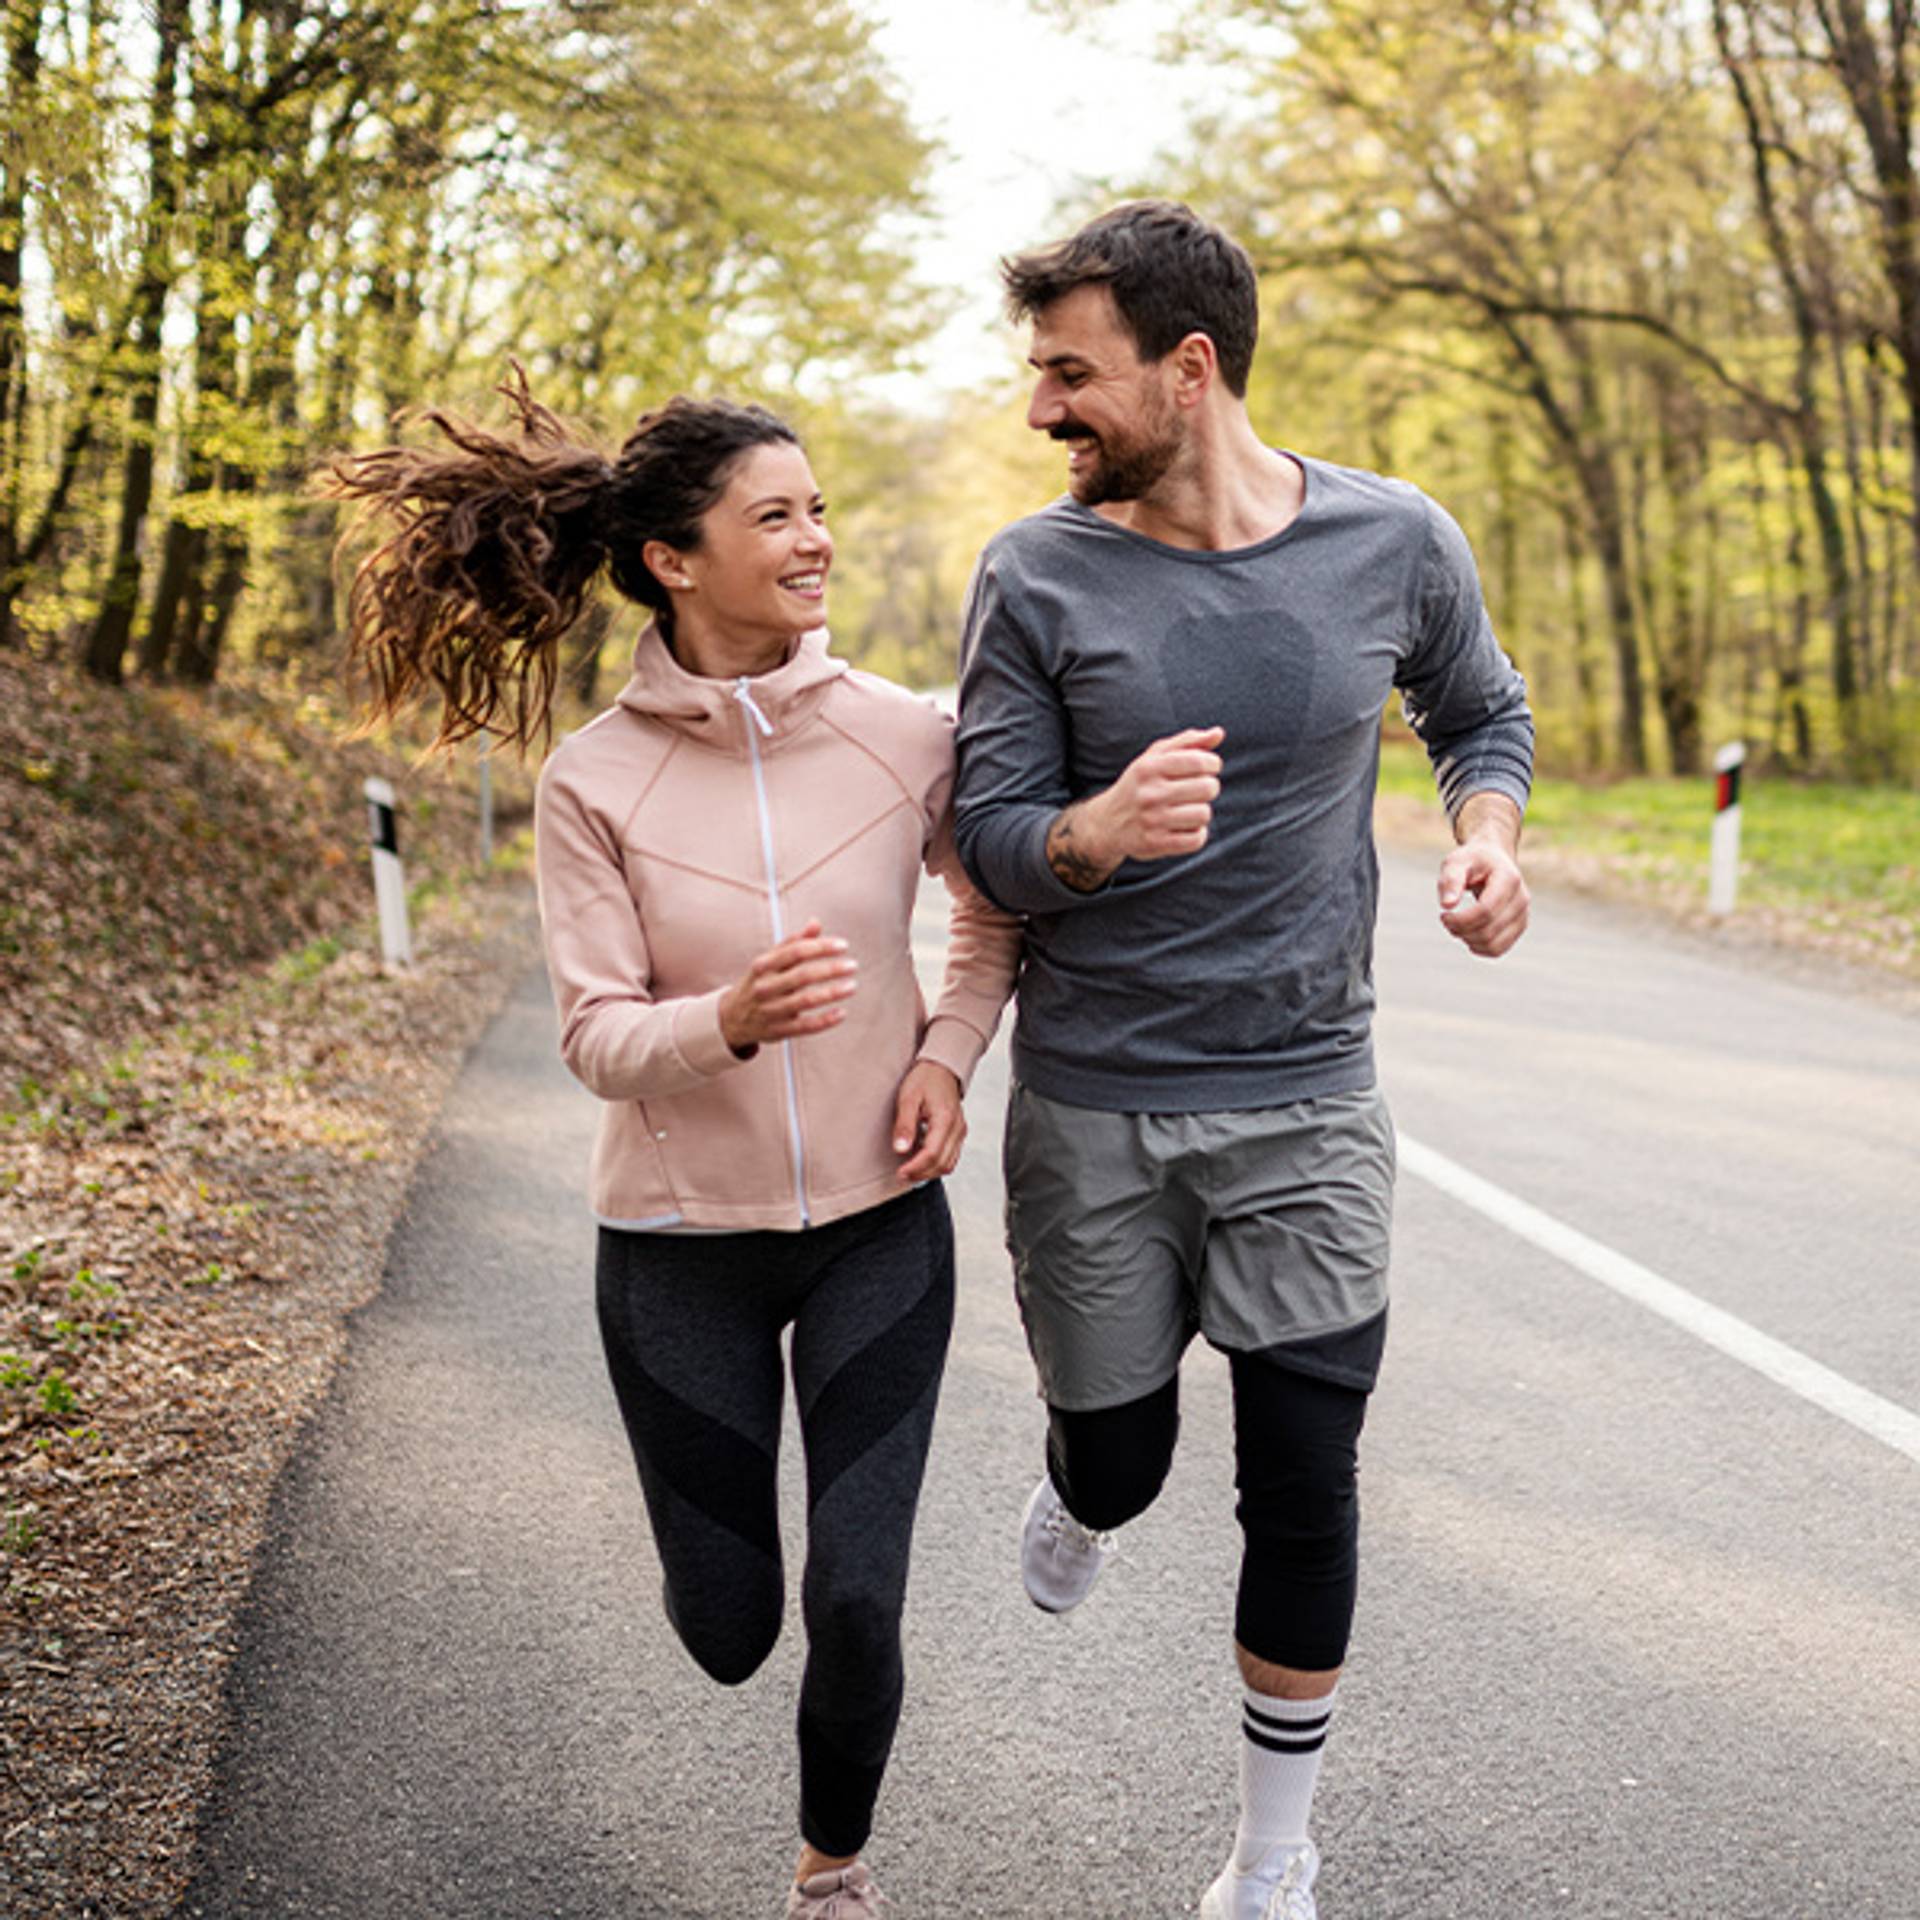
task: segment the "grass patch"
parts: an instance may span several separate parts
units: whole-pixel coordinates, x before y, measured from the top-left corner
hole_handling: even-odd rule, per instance
[[[1840,784],[1765,780],[1746,773],[1742,790],[1742,882],[1810,899],[1863,900],[1897,911],[1920,912],[1920,793]],[[1713,780],[1708,776],[1693,779],[1645,778],[1603,783],[1544,777],[1536,781],[1528,813],[1527,837],[1564,848],[1697,864],[1704,884],[1713,816]],[[1413,744],[1393,742],[1383,751],[1381,791],[1430,798],[1434,787],[1424,752]]]
[[[279,983],[288,988],[298,987],[318,977],[343,952],[341,941],[330,936],[324,936],[309,943],[278,961],[273,970]]]

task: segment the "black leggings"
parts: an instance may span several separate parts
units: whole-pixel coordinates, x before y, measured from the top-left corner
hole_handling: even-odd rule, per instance
[[[1259,1354],[1229,1354],[1234,1398],[1237,1512],[1244,1539],[1234,1630],[1239,1644],[1260,1660],[1311,1672],[1337,1668],[1344,1662],[1357,1593],[1357,1445],[1369,1397],[1364,1390],[1288,1369]],[[1050,1409],[1047,1459],[1055,1485],[1072,1514],[1087,1528],[1111,1529],[1140,1514],[1156,1499],[1170,1466],[1179,1424],[1177,1376],[1155,1392],[1115,1408],[1077,1412]]]
[[[780,1334],[792,1325],[792,1370],[806,1458],[808,1525],[802,1608],[809,1645],[798,1710],[801,1835],[826,1855],[854,1855],[863,1847],[903,1701],[900,1627],[911,1534],[954,1310],[953,1233],[943,1190],[933,1182],[872,1210],[804,1232],[676,1235],[601,1229],[597,1286],[599,1319],[614,1388],[632,1444],[664,1577],[666,1614],[689,1652],[711,1677],[731,1685],[750,1677],[777,1641],[785,1602],[775,1476],[784,1384]]]

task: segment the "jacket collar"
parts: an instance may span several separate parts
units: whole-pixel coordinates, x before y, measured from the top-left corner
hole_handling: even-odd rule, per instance
[[[650,622],[636,644],[631,679],[618,696],[618,704],[724,751],[745,752],[750,727],[769,745],[797,730],[819,707],[833,683],[848,671],[846,664],[828,654],[828,636],[824,627],[803,634],[780,667],[738,681],[697,676],[679,666],[654,623]]]

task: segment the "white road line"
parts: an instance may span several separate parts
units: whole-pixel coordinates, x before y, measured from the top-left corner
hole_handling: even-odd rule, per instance
[[[1402,1133],[1397,1141],[1401,1167],[1594,1280],[1695,1336],[1710,1346],[1915,1461],[1920,1463],[1920,1415],[1885,1399],[1483,1179]]]

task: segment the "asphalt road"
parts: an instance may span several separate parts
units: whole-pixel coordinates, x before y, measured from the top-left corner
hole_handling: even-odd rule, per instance
[[[1425,861],[1389,861],[1380,951],[1382,1075],[1404,1137],[1393,1335],[1364,1450],[1365,1556],[1360,1619],[1318,1805],[1323,1920],[1812,1920],[1918,1920],[1920,1886],[1920,1458],[1900,1446],[1920,1407],[1920,1022],[1562,899],[1543,900],[1527,942],[1497,966],[1470,960],[1434,924]],[[734,1692],[707,1684],[665,1630],[641,1505],[593,1338],[590,1225],[578,1200],[593,1105],[558,1068],[543,980],[530,977],[465,1070],[334,1390],[281,1488],[235,1674],[235,1719],[186,1915],[314,1920],[745,1920],[774,1914],[791,1852],[797,1617],[762,1675]],[[1017,1515],[1037,1469],[1041,1419],[1004,1272],[994,1142],[1005,1081],[998,1048],[971,1100],[976,1142],[951,1189],[961,1233],[962,1306],[919,1533],[908,1619],[910,1699],[870,1858],[906,1920],[1039,1915],[1140,1920],[1192,1912],[1232,1833],[1238,1711],[1227,1641],[1235,1563],[1223,1365],[1203,1350],[1187,1363],[1182,1450],[1166,1492],[1078,1614],[1044,1617],[1023,1599],[1012,1552]],[[1492,1182],[1470,1205],[1412,1166]],[[1571,1260],[1514,1230],[1540,1216],[1571,1242]],[[789,1541],[797,1557],[798,1480],[789,1457]]]

